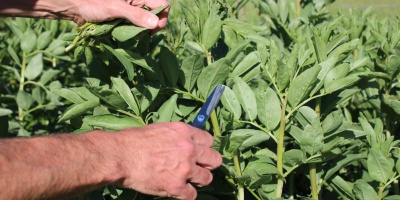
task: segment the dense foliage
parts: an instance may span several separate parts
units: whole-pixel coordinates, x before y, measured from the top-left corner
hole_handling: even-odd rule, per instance
[[[341,13],[331,14],[325,10],[329,0],[287,0],[283,1],[243,0],[200,0],[172,2],[169,28],[154,35],[123,20],[117,20],[100,24],[87,24],[76,28],[71,22],[24,19],[7,19],[2,26],[0,60],[1,64],[0,113],[0,133],[5,137],[38,135],[66,131],[81,133],[96,129],[113,130],[165,121],[191,121],[215,85],[222,84],[226,87],[221,102],[205,128],[214,135],[216,148],[224,157],[223,166],[216,170],[213,182],[210,186],[198,189],[200,199],[382,199],[400,199],[398,180],[400,176],[399,131],[400,98],[398,77],[400,70],[400,20],[377,19],[368,12],[352,10],[347,17]],[[109,186],[78,198],[83,199],[155,199],[129,190]]]

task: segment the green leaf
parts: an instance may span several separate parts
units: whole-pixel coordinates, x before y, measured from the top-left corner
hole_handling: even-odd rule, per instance
[[[315,87],[311,93],[311,95],[313,95],[318,92],[323,85],[326,78],[326,77],[330,71],[334,66],[337,60],[335,59],[337,58],[329,58],[329,59],[324,61],[319,64],[321,67],[321,69],[319,73],[318,74],[317,78],[319,79],[318,83]]]
[[[134,76],[134,69],[133,65],[125,56],[121,54],[117,51],[115,50],[111,47],[107,45],[103,44],[103,46],[117,58],[125,68],[127,72],[129,80],[133,80]]]
[[[290,149],[292,150],[285,151],[283,155],[283,161],[286,168],[288,169],[294,166],[303,164],[304,160],[306,157],[305,152],[302,151],[298,149]]]
[[[158,8],[154,9],[150,11],[152,14],[159,15],[161,13],[171,5],[165,5],[163,6],[162,6]]]
[[[395,165],[395,166],[397,173],[400,173],[400,159],[398,159]],[[1,113],[0,115],[1,117]]]
[[[121,25],[114,28],[111,33],[113,37],[117,40],[121,42],[124,42],[135,37],[142,32],[148,29],[140,27],[133,25]]]
[[[86,86],[88,90],[99,98],[103,101],[109,105],[111,105],[115,109],[119,109],[126,110],[124,109],[128,106],[127,105],[124,99],[116,91],[106,88],[98,86]]]
[[[227,61],[226,59],[220,59],[208,66],[203,69],[199,76],[197,80],[197,84],[200,94],[205,98],[207,98],[214,88],[219,84],[223,84],[224,82],[227,78],[229,74],[229,70],[228,66]]]
[[[358,179],[355,183],[353,189],[354,194],[357,200],[374,200],[378,199],[378,196],[376,192],[371,185],[369,185],[366,181],[362,179]]]
[[[266,82],[262,81],[260,81],[258,86],[255,92],[256,94],[257,110],[257,114],[260,121],[266,126],[268,130],[272,130],[276,128],[278,125],[280,121],[281,117],[281,102],[279,98],[273,89],[270,88]]]
[[[225,87],[224,91],[221,98],[221,101],[224,107],[225,108],[232,113],[233,113],[234,119],[240,119],[242,112],[241,108],[240,103],[234,92],[228,87]]]
[[[46,97],[46,93],[42,88],[38,87],[37,87],[32,90],[32,97],[39,105],[43,105],[44,101],[45,103]]]
[[[361,79],[358,77],[346,77],[339,79],[332,82],[326,89],[326,93],[331,93],[345,88],[352,85],[357,82],[357,81]]]
[[[171,98],[166,101],[159,109],[157,113],[159,115],[153,120],[156,122],[167,122],[171,121],[172,117],[174,113],[175,107],[176,109],[178,95],[176,94],[175,94],[171,96]]]
[[[234,130],[230,135],[228,144],[227,145],[225,150],[229,153],[231,154],[235,154],[238,152],[236,152],[243,143],[244,142],[252,136],[254,136],[253,135],[252,131],[246,130]]]
[[[321,68],[319,65],[313,67],[308,69],[299,75],[294,79],[290,85],[288,93],[288,101],[293,108],[296,106],[308,96],[315,85],[317,81],[317,76]]]
[[[232,29],[239,34],[245,37],[246,38],[250,36],[251,35],[256,34],[262,32],[266,30],[266,27],[264,26],[259,26],[248,23],[245,22],[238,19],[232,18],[227,18],[225,19],[224,19],[223,23]]]
[[[99,98],[90,91],[85,87],[76,87],[74,88],[70,88],[71,90],[75,92],[80,96],[87,100],[92,101],[99,101]]]
[[[238,129],[234,131],[244,130],[249,132],[253,135],[251,137],[245,140],[239,148],[242,152],[243,151],[249,148],[254,147],[260,144],[261,143],[266,141],[270,139],[270,136],[266,133],[262,131],[251,129]]]
[[[340,58],[338,57],[342,54],[346,54],[352,51],[356,48],[359,43],[359,39],[353,39],[352,41],[345,43],[339,46],[332,51],[329,55],[329,57],[333,57]],[[346,56],[347,58],[347,55]],[[340,62],[340,59],[339,60]]]
[[[32,80],[39,76],[42,72],[43,68],[43,55],[44,54],[40,53],[38,54],[37,54],[31,58],[26,67],[25,73],[25,77],[30,80]]]
[[[21,49],[26,53],[30,53],[34,50],[36,46],[37,38],[36,33],[30,28],[29,28],[23,33],[23,37],[21,39]]]
[[[31,94],[28,93],[24,91],[19,90],[17,94],[16,101],[19,107],[20,107],[24,110],[28,110],[32,105],[34,103],[34,99],[32,98]]]
[[[45,85],[53,78],[60,73],[60,70],[56,70],[50,69],[46,71],[41,75],[39,82],[40,84]]]
[[[131,62],[143,68],[152,72],[153,72],[153,70],[148,64],[146,60],[140,54],[136,53],[133,52],[125,49],[115,49],[115,51],[122,55],[126,58]]]
[[[142,98],[140,104],[140,110],[142,113],[148,109],[149,107],[156,98],[160,90],[160,85],[154,84],[143,85],[142,96]]]
[[[62,97],[76,104],[82,103],[85,102],[77,93],[71,90],[65,88],[61,88],[61,89],[54,91],[53,92]]]
[[[302,127],[304,127],[308,125],[310,125],[316,120],[319,118],[316,112],[311,108],[307,106],[303,106],[299,108],[297,113],[295,115],[296,120],[300,123]]]
[[[225,44],[232,49],[236,49],[236,46],[240,45],[243,41],[243,38],[239,35],[231,28],[229,26],[223,25],[222,28],[222,33],[223,39]],[[230,62],[231,63],[236,58],[233,56],[227,55],[227,57],[226,57]]]
[[[395,78],[398,74],[400,70],[400,57],[396,55],[393,55],[389,57],[389,61],[387,65],[386,71],[389,75],[390,77]]]
[[[269,160],[262,160],[258,157],[257,157],[253,159],[255,160],[251,160],[243,172],[243,178],[245,178],[250,179],[245,182],[246,185],[250,185],[248,186],[253,189],[257,189],[260,185],[263,185],[267,183],[271,180],[271,176],[270,178],[269,175],[273,175],[280,174],[277,168],[271,163],[267,161]]]
[[[192,34],[197,40],[200,39],[200,26],[198,16],[194,14],[193,10],[190,9],[185,6],[181,3],[180,4],[181,8],[186,21],[186,23],[189,27],[190,30]]]
[[[210,15],[207,19],[202,30],[202,39],[201,41],[204,46],[207,50],[211,48],[217,41],[219,39],[222,27],[222,22],[220,18],[217,14],[216,11],[212,11]]]
[[[140,113],[137,100],[133,95],[130,88],[129,87],[126,83],[125,81],[120,78],[114,78],[112,77],[111,79],[115,87],[121,96],[133,111],[136,115],[140,115]]]
[[[90,47],[85,47],[84,50],[85,59],[86,65],[90,65],[93,61],[93,53]]]
[[[41,50],[46,48],[51,42],[53,38],[52,36],[52,32],[50,31],[44,31],[46,32],[42,32],[39,36],[37,40],[36,49]]]
[[[245,56],[244,59],[236,66],[234,68],[230,75],[230,77],[240,76],[244,73],[252,68],[252,67],[261,62],[258,52],[254,51]]]
[[[297,56],[299,52],[299,46],[297,45],[295,45],[286,63],[286,65],[284,64],[279,60],[277,60],[278,67],[277,72],[277,79],[276,77],[278,87],[282,92],[287,87],[293,77],[295,72],[297,68]]]
[[[235,61],[235,60],[239,54],[239,53],[243,52],[244,48],[251,42],[248,40],[246,40],[238,44],[233,48],[229,51],[228,52],[225,58],[227,59],[229,64],[230,64]]]
[[[337,175],[333,178],[332,179],[332,185],[336,188],[338,188],[335,190],[339,191],[342,196],[347,197],[347,199],[355,199],[353,192],[352,193],[353,184],[350,183],[346,181],[338,175]]]
[[[257,104],[255,95],[253,91],[248,84],[238,77],[234,77],[233,79],[234,83],[233,90],[247,116],[251,121],[255,120],[257,116]]]
[[[319,119],[315,119],[312,124],[313,125],[306,125],[304,129],[303,133],[300,139],[299,143],[302,149],[303,149],[308,153],[311,155],[314,155],[322,150],[324,146],[323,145],[323,132]]]
[[[322,123],[322,128],[324,132],[325,133],[329,133],[336,130],[337,129],[342,125],[344,118],[342,112],[339,110],[332,112],[326,117]]]
[[[7,51],[14,61],[15,62],[17,63],[15,64],[21,65],[20,59],[11,45],[10,44],[7,48]]]
[[[380,183],[385,183],[392,177],[393,171],[393,167],[394,167],[379,149],[374,148],[370,148],[369,151],[367,160],[368,172],[372,179],[376,180]]]
[[[336,165],[334,166],[332,166],[326,173],[324,177],[324,181],[325,180],[329,179],[340,170],[342,169],[351,163],[359,160],[367,158],[367,157],[366,153],[361,153],[359,154],[352,154],[346,155],[346,157],[337,162],[333,163]]]
[[[106,115],[88,116],[86,116],[83,120],[84,122],[91,126],[99,127],[103,128],[107,130],[116,130],[116,131],[132,127],[140,127],[146,125],[134,118],[126,116],[117,116],[110,114]]]
[[[193,55],[191,56],[186,58],[182,63],[181,69],[183,73],[183,75],[181,79],[182,84],[187,91],[191,91],[195,84],[204,66],[204,56],[197,55]]]
[[[59,122],[62,122],[68,120],[72,118],[78,117],[82,115],[96,107],[100,105],[101,104],[97,101],[86,101],[86,102],[75,104],[69,107],[61,116],[59,120]]]
[[[338,79],[344,78],[349,73],[350,69],[350,65],[346,63],[347,64],[342,64],[337,66],[332,69],[330,69],[328,73],[327,73],[325,78],[324,79],[324,87],[325,89],[329,87],[332,82]]]
[[[181,71],[179,63],[174,53],[172,53],[169,49],[165,47],[161,47],[160,53],[159,56],[159,60],[161,68],[164,73],[166,78],[172,87],[176,85],[180,75]]]
[[[14,112],[12,110],[3,108],[0,108],[0,116],[6,116],[11,114]]]

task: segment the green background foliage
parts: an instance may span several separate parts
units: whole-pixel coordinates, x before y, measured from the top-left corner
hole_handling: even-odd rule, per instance
[[[114,131],[129,127],[137,127],[156,122],[175,121],[191,122],[210,92],[220,83],[226,86],[222,99],[205,128],[215,136],[214,148],[223,155],[224,164],[214,172],[214,180],[210,186],[198,189],[200,199],[399,199],[398,179],[400,175],[399,142],[400,99],[398,78],[400,70],[399,43],[400,39],[399,20],[377,18],[370,10],[353,10],[343,17],[344,11],[329,13],[327,7],[333,0],[293,0],[279,1],[246,0],[194,1],[173,1],[168,28],[150,36],[148,30],[135,26],[124,20],[117,20],[96,24],[88,23],[80,27],[65,21],[22,19],[6,19],[2,25],[0,60],[1,64],[0,117],[1,137],[29,136],[61,132],[82,133],[96,129]],[[158,199],[130,190],[108,186],[76,198],[83,199]]]

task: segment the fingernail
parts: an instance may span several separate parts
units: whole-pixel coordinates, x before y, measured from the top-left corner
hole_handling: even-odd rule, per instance
[[[157,28],[158,26],[159,21],[158,17],[154,16],[152,16],[148,18],[147,22],[147,26],[152,29]]]

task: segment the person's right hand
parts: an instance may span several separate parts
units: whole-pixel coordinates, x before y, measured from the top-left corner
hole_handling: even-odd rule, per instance
[[[166,197],[173,197],[179,199],[192,200],[196,198],[197,193],[193,185],[200,187],[205,186],[211,183],[213,177],[210,171],[220,166],[222,162],[222,157],[217,151],[211,148],[213,142],[213,138],[209,133],[181,122],[171,122],[169,123],[156,123],[144,127],[127,129],[120,132],[117,137],[120,138],[118,148],[122,148],[120,156],[121,162],[121,167],[124,173],[123,178],[118,185],[122,187],[129,188],[148,194]]]
[[[82,24],[88,21],[91,22],[98,22],[111,20],[117,18],[123,18],[129,20],[134,24],[141,27],[158,30],[166,27],[169,8],[165,9],[158,17],[141,7],[145,6],[151,9],[156,9],[170,4],[167,0],[74,0],[75,5],[70,8],[67,12],[63,12],[64,15],[72,15],[68,17],[70,17],[79,24]]]

